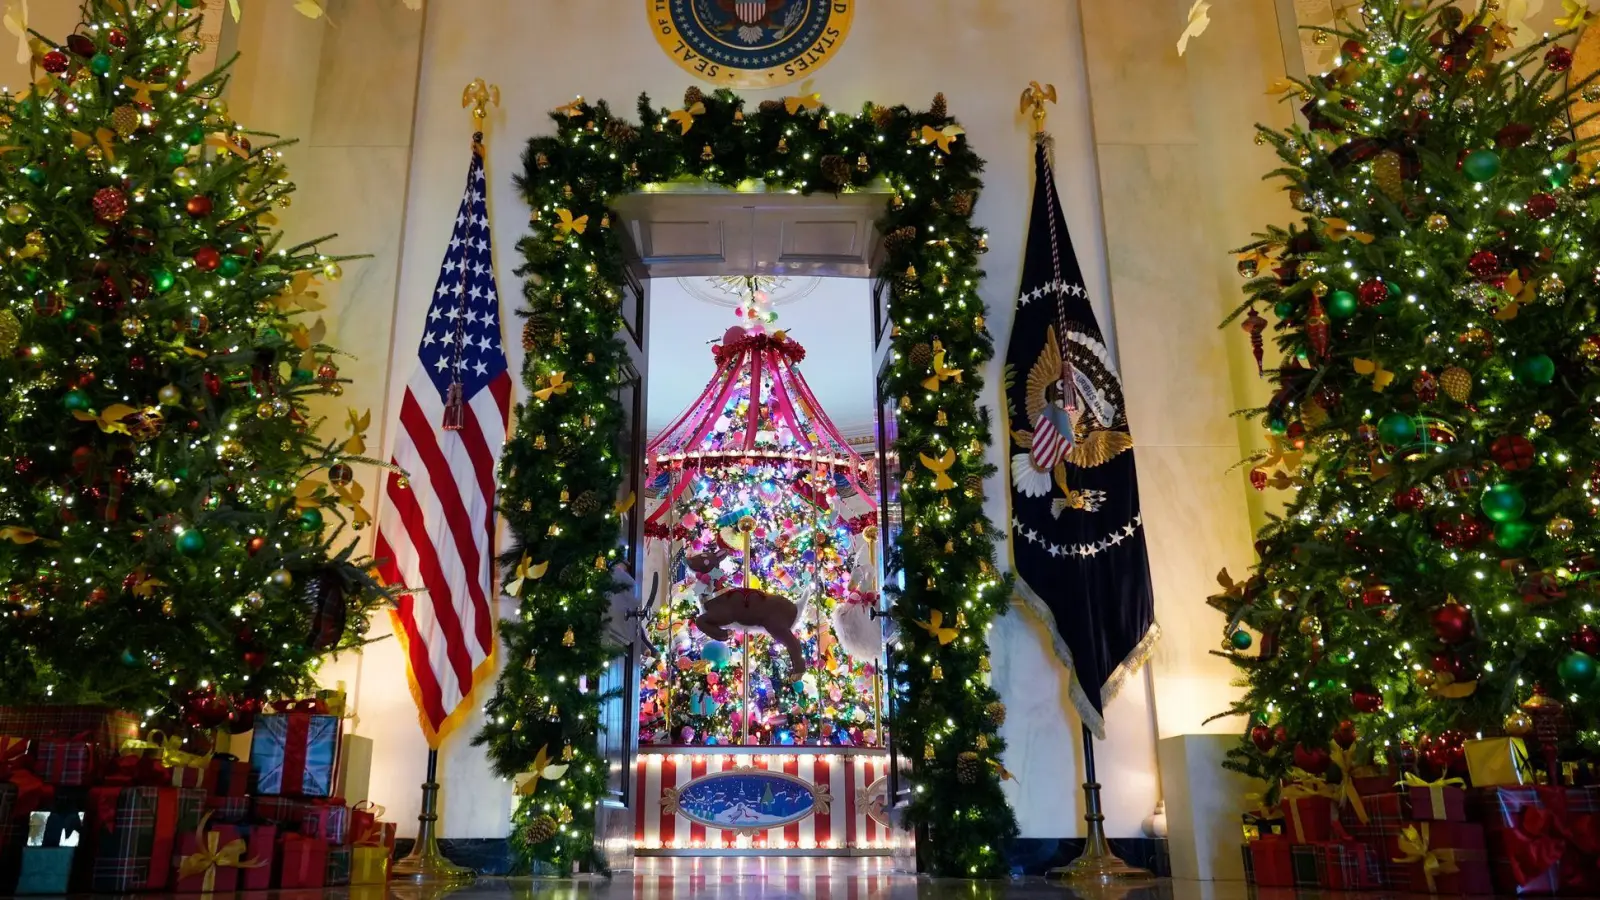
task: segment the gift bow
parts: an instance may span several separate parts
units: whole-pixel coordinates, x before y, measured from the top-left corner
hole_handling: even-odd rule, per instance
[[[1445,804],[1443,796],[1444,788],[1448,786],[1465,787],[1465,781],[1459,777],[1447,778],[1441,778],[1435,781],[1429,781],[1412,772],[1408,771],[1403,774],[1403,778],[1397,785],[1410,788],[1415,787],[1428,789],[1429,793],[1431,808],[1436,817],[1442,817]]]
[[[214,755],[214,749],[210,749],[204,754],[196,754],[182,750],[183,739],[179,736],[175,735],[166,738],[161,747],[161,763],[170,768],[206,768]]]
[[[368,830],[358,836],[353,843],[359,846],[378,846],[385,845],[386,827],[381,820],[386,811],[385,807],[369,801],[361,801],[352,807],[353,818],[367,818],[370,822]]]
[[[1353,744],[1348,750],[1335,742],[1330,745],[1330,755],[1343,774],[1343,778],[1340,785],[1338,798],[1340,805],[1348,804],[1359,821],[1364,825],[1369,824],[1369,817],[1360,794],[1355,788],[1353,774],[1355,767],[1353,756]]]
[[[1403,856],[1394,858],[1397,863],[1412,863],[1421,862],[1430,894],[1437,892],[1436,877],[1440,874],[1453,874],[1459,872],[1454,849],[1447,848],[1429,849],[1430,825],[1424,822],[1416,826],[1405,826],[1398,835],[1398,845]]]
[[[1249,806],[1245,813],[1263,822],[1284,818],[1281,808],[1269,805],[1265,801],[1265,795],[1257,792],[1244,794],[1244,799]]]
[[[135,91],[134,99],[135,103],[148,104],[152,102],[151,91],[167,91],[168,83],[152,83],[142,82],[131,77],[124,77],[124,84]]]
[[[304,713],[315,714],[324,714],[327,710],[325,702],[319,698],[303,698],[305,699],[275,701],[271,704],[276,714]]]
[[[0,782],[14,784],[18,790],[12,807],[25,818],[28,812],[53,800],[54,788],[45,784],[41,778],[33,772],[34,759],[27,754],[29,742],[25,740],[18,740],[6,744],[0,755]]]
[[[81,131],[73,130],[70,135],[73,145],[79,149],[83,149],[92,144],[97,145],[102,152],[104,161],[108,163],[114,163],[116,159],[113,144],[116,133],[107,128],[102,127],[97,129],[93,136]]]
[[[212,813],[208,811],[201,818],[196,828],[197,850],[180,861],[178,875],[180,880],[203,874],[203,892],[214,891],[216,870],[220,867],[243,868],[258,868],[266,865],[265,861],[257,859],[246,861],[242,859],[247,847],[245,841],[237,838],[220,847],[220,832],[205,830]]]

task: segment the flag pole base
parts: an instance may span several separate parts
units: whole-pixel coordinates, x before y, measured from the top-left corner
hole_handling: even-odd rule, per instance
[[[427,771],[427,780],[422,786],[422,798],[418,836],[410,854],[393,865],[391,873],[393,879],[419,885],[438,886],[467,884],[477,879],[474,870],[455,865],[439,849],[436,832],[439,784],[436,777],[437,751],[430,748]]]
[[[1083,853],[1069,864],[1049,870],[1044,877],[1052,883],[1071,885],[1091,885],[1104,886],[1129,885],[1152,881],[1156,877],[1151,871],[1130,865],[1118,857],[1110,850],[1105,834],[1100,799],[1101,784],[1091,781],[1083,784],[1087,811],[1084,817],[1088,825],[1088,835]]]

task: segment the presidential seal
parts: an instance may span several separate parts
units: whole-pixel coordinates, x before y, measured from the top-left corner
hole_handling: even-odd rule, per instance
[[[645,0],[651,26],[662,49],[684,69],[716,85],[739,88],[764,88],[780,86],[808,77],[836,54],[848,36],[856,0]]]

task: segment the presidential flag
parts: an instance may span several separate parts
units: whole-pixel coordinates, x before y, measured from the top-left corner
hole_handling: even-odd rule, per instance
[[[1104,738],[1103,706],[1144,659],[1157,636],[1133,450],[1119,377],[1090,303],[1054,185],[1046,140],[1036,148],[1036,185],[1022,279],[1005,364],[1005,410],[1009,437],[1010,547],[1019,592],[1054,631],[1056,652],[1073,673],[1072,697],[1086,727]]]
[[[508,429],[511,380],[502,340],[499,301],[494,277],[481,135],[476,135],[465,190],[426,317],[423,333],[398,416],[390,461],[410,475],[389,474],[375,551],[386,583],[405,589],[393,614],[421,724],[431,746],[435,747],[469,708],[462,704],[492,671],[496,641],[494,614],[495,586],[494,548],[496,471]]]

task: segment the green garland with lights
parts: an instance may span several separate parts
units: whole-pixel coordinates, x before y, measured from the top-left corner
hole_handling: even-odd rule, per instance
[[[1249,717],[1251,727],[1225,765],[1276,783],[1296,769],[1329,770],[1330,746],[1359,744],[1356,762],[1377,751],[1433,772],[1464,774],[1462,735],[1526,734],[1533,726],[1522,706],[1540,684],[1565,708],[1586,756],[1600,748],[1600,680],[1596,673],[1596,515],[1600,510],[1600,285],[1600,183],[1577,159],[1594,145],[1574,137],[1573,102],[1600,100],[1593,78],[1568,74],[1574,58],[1556,34],[1515,49],[1489,5],[1470,11],[1430,0],[1368,0],[1355,21],[1320,31],[1343,46],[1334,71],[1298,84],[1306,126],[1258,132],[1275,149],[1301,221],[1263,234],[1240,253],[1248,300],[1234,315],[1258,342],[1273,312],[1284,363],[1267,373],[1277,392],[1259,415],[1274,449],[1255,460],[1257,482],[1297,488],[1287,510],[1260,531],[1255,572],[1210,599],[1227,617],[1224,634],[1247,689],[1228,712]]]
[[[518,865],[569,872],[574,863],[596,865],[593,812],[605,789],[604,761],[598,757],[599,673],[613,650],[603,639],[620,521],[613,503],[624,476],[617,438],[624,421],[617,396],[626,350],[619,340],[624,259],[608,203],[648,184],[692,179],[732,188],[748,184],[803,193],[853,191],[884,184],[893,194],[880,225],[887,253],[878,277],[891,284],[894,356],[883,390],[898,401],[898,457],[911,463],[901,490],[905,525],[891,554],[906,574],[891,613],[900,630],[891,675],[897,700],[892,729],[896,750],[915,767],[907,823],[917,830],[921,868],[934,874],[990,877],[1005,872],[1004,849],[1017,827],[1000,787],[1003,707],[988,682],[987,628],[1007,604],[1009,584],[994,568],[994,530],[983,513],[983,482],[997,471],[984,458],[991,437],[980,372],[993,353],[978,294],[985,237],[970,223],[982,166],[938,97],[931,111],[869,106],[856,116],[829,110],[814,96],[765,101],[753,112],[728,90],[706,95],[691,87],[680,110],[655,109],[640,97],[641,127],[613,115],[607,104],[576,101],[552,114],[558,133],[530,141],[518,185],[533,212],[533,230],[520,242],[526,286],[524,382],[529,393],[502,461],[502,509],[521,545],[503,558],[509,580],[524,572],[519,615],[502,626],[508,658],[482,734],[498,773],[508,777],[531,771],[539,760],[570,766],[560,779],[542,781],[515,811],[512,844]],[[918,463],[923,456],[941,463],[942,474]]]
[[[383,600],[344,529],[323,528],[356,504],[347,448],[317,439],[307,399],[341,390],[332,352],[300,316],[318,308],[315,277],[337,277],[337,264],[311,244],[281,247],[272,212],[293,192],[277,143],[241,130],[219,98],[227,70],[191,75],[200,21],[170,1],[133,3],[87,0],[76,34],[34,37],[34,82],[28,95],[0,97],[0,248],[0,393],[6,417],[0,451],[0,704],[103,703],[198,727],[247,730],[261,701],[312,689],[316,659],[331,648],[361,644],[368,610]]]

